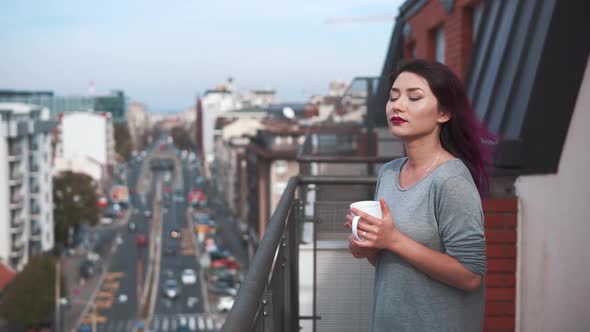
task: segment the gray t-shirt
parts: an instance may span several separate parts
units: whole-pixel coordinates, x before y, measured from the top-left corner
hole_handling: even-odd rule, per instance
[[[469,171],[460,159],[452,159],[440,165],[417,183],[407,188],[401,188],[398,181],[400,170],[407,158],[400,158],[383,165],[379,173],[375,199],[384,198],[389,206],[397,228],[407,236],[427,247],[447,254],[455,258],[471,271],[485,276],[486,260],[483,215],[480,196]],[[375,276],[372,331],[481,331],[483,321],[485,282],[476,291],[465,291],[449,286],[426,275],[390,251],[383,250],[378,253]]]

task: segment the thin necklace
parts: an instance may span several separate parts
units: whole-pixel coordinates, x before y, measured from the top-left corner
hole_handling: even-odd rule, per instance
[[[430,166],[426,169],[425,173],[426,175],[429,171],[436,163],[439,159],[441,155],[442,151],[440,152],[439,152],[436,158]]]
[[[436,163],[439,159],[442,153],[442,152],[443,151],[439,152],[436,158],[429,167],[425,170],[424,174],[427,175],[430,170]],[[413,176],[413,172],[412,172],[408,175]],[[409,167],[408,170],[409,172]]]

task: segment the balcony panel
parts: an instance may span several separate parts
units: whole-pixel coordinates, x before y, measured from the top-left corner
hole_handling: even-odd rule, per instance
[[[13,234],[22,234],[24,230],[24,223],[20,222],[22,223],[17,223],[15,224],[11,223],[10,233]]]

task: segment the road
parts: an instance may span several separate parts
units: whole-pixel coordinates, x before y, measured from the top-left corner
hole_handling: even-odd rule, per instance
[[[211,315],[204,312],[203,298],[206,294],[198,277],[195,284],[185,286],[181,281],[181,274],[184,269],[192,269],[199,275],[198,259],[187,223],[187,204],[185,200],[189,189],[191,176],[187,163],[183,161],[174,171],[183,173],[181,182],[174,181],[179,174],[168,175],[163,172],[151,173],[148,193],[142,198],[140,194],[133,195],[133,203],[132,214],[129,222],[136,225],[135,231],[130,231],[126,225],[118,230],[117,235],[120,239],[115,247],[109,268],[102,283],[97,291],[93,304],[96,308],[97,331],[124,332],[132,331],[140,316],[139,303],[147,281],[152,279],[147,277],[148,267],[155,257],[148,257],[149,246],[141,247],[136,246],[136,236],[140,233],[146,234],[149,241],[160,241],[161,245],[155,255],[160,256],[159,264],[153,264],[154,277],[152,287],[157,287],[153,312],[149,317],[149,331],[176,331],[181,322],[185,323],[190,331],[217,331],[220,327],[219,322]],[[175,279],[181,286],[181,295],[174,299],[165,298],[161,288],[164,281],[171,278]],[[136,191],[142,165],[138,163],[131,163],[128,172],[128,185]],[[151,219],[144,216],[144,211],[156,211],[161,213],[162,228],[161,239],[159,234],[150,234],[150,225],[161,216],[153,215]],[[154,209],[154,197],[162,197],[162,209]],[[181,237],[177,239],[171,236],[171,231],[180,231]],[[161,188],[162,192],[156,196],[156,188]],[[92,314],[87,317],[92,322]],[[171,146],[166,147],[175,152]]]

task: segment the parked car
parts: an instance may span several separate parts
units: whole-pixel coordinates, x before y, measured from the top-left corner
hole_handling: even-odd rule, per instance
[[[144,217],[147,218],[151,218],[152,216],[152,212],[149,210],[145,210],[144,213]]]
[[[176,229],[174,229],[170,232],[170,236],[175,239],[177,239],[181,238],[181,234],[180,230]]]
[[[217,310],[221,312],[226,312],[230,311],[233,306],[234,302],[234,297],[230,296],[223,296],[219,298],[219,301],[217,305]]]
[[[177,298],[181,294],[181,290],[180,285],[175,279],[166,279],[163,284],[162,291],[164,296],[171,299]]]
[[[235,296],[237,295],[237,289],[229,286],[223,283],[217,282],[213,282],[208,288],[209,292],[217,294]]]
[[[99,261],[95,261],[88,259],[84,259],[80,264],[79,270],[80,276],[81,277],[85,279],[87,279],[91,278],[101,272],[101,265]]]
[[[148,245],[147,244],[147,238],[145,234],[141,233],[138,233],[136,237],[136,245],[139,247]]]
[[[197,280],[197,277],[195,271],[192,269],[184,269],[182,272],[181,276],[181,280],[183,284],[187,285],[191,284],[195,284]]]

